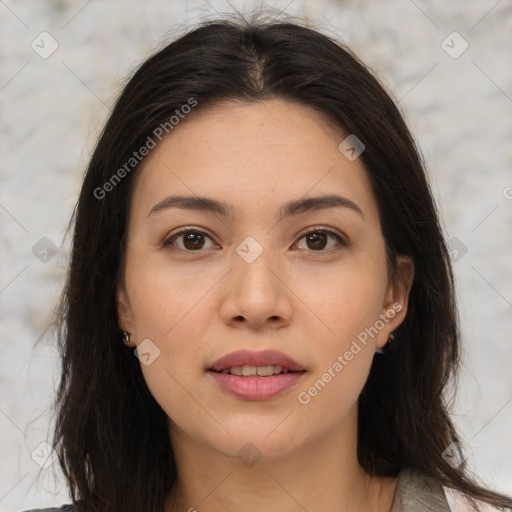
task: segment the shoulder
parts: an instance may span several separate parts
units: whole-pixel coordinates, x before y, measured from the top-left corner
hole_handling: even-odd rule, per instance
[[[474,510],[466,496],[463,492],[448,488],[444,486],[436,479],[430,477],[421,472],[409,468],[405,468],[400,472],[399,476],[395,498],[393,505],[392,512],[473,512]],[[481,512],[492,512],[500,510],[480,501],[475,501]]]
[[[446,497],[443,486],[435,479],[431,478],[424,474],[415,470],[408,468],[403,468],[399,475],[395,497],[393,505],[392,512],[452,512]]]
[[[25,512],[73,512],[73,506],[69,504],[67,505],[62,505],[61,507],[57,507],[40,509],[33,509],[22,511]]]

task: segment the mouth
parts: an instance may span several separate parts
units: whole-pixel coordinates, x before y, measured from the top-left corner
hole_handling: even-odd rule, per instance
[[[208,370],[216,373],[229,374],[244,377],[258,376],[265,377],[290,373],[295,373],[304,372],[307,370],[302,370],[298,371],[289,369],[289,368],[278,365],[252,366],[247,365],[242,366],[235,366],[226,368],[219,372],[212,369]]]
[[[217,386],[230,395],[247,400],[265,400],[281,394],[295,386],[307,371],[302,365],[283,353],[272,350],[257,352],[242,350],[223,356],[209,367],[207,371]]]

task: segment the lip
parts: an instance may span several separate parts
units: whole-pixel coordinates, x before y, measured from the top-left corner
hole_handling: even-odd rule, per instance
[[[256,352],[245,350],[241,350],[227,354],[220,358],[208,369],[207,373],[222,390],[236,397],[248,400],[265,400],[280,395],[296,385],[303,377],[306,372],[304,367],[287,355],[275,350],[267,350]],[[229,367],[246,366],[282,366],[291,372],[270,376],[238,376],[227,373],[217,373]]]
[[[298,383],[306,373],[306,371],[275,375],[266,377],[260,376],[252,376],[246,377],[220,373],[209,371],[208,374],[220,388],[233,396],[247,400],[266,400],[277,396],[287,391]]]
[[[287,368],[291,371],[301,371],[306,369],[303,366],[284,353],[274,350],[265,350],[256,352],[247,350],[240,350],[227,354],[214,362],[208,370],[213,370],[219,372],[227,368],[249,365],[248,366],[280,366]]]

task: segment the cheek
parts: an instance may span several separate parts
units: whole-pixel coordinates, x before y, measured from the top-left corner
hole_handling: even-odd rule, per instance
[[[369,255],[362,257],[349,257],[324,280],[324,285],[316,288],[311,287],[306,292],[307,299],[328,328],[325,333],[331,332],[328,338],[332,341],[326,344],[337,350],[341,350],[366,329],[374,325],[379,318],[387,290],[387,277],[385,264],[379,258],[373,259]]]
[[[149,257],[146,250],[132,246],[127,259],[126,272],[126,282],[132,308],[135,342],[139,344],[148,339],[157,347],[153,349],[156,357],[146,366],[141,358],[141,369],[149,389],[157,401],[170,417],[180,416],[180,411],[190,411],[192,404],[187,389],[192,389],[191,383],[196,383],[199,375],[202,371],[202,363],[206,349],[204,344],[209,339],[204,336],[205,323],[202,319],[207,319],[209,305],[207,291],[213,287],[218,278],[210,272],[199,280],[196,272],[189,270],[188,264],[175,265],[171,266],[165,256]]]
[[[208,293],[223,274],[217,268],[201,269],[197,262],[171,262],[164,252],[157,255],[148,255],[147,249],[133,247],[126,266],[126,280],[132,308],[135,331],[138,339],[148,338],[157,340],[161,343],[166,343],[176,332],[186,328],[192,337],[194,328],[198,325],[197,321],[208,302]]]
[[[315,336],[313,332],[310,333],[311,346],[309,352],[315,355],[315,365],[309,378],[298,391],[297,400],[306,415],[330,425],[341,422],[356,402],[366,382],[374,358],[376,337],[372,337],[375,332],[370,329],[378,322],[382,302],[374,287],[375,282],[371,280],[364,282],[361,278],[353,282],[342,281],[340,276],[340,283],[332,282],[323,305],[319,310],[322,318],[330,330],[323,329],[324,336]]]
[[[310,333],[311,351],[316,357],[316,363],[310,379],[302,389],[303,395],[298,397],[301,404],[305,405],[312,404],[311,413],[317,406],[320,413],[329,409],[334,416],[343,416],[357,399],[366,381],[373,360],[378,332],[375,327],[379,321],[386,289],[387,281],[386,269],[381,260],[359,259],[354,258],[330,277],[328,286],[323,287],[322,293],[306,292],[311,308],[319,312],[319,316],[326,327],[321,329],[324,334],[320,336]]]

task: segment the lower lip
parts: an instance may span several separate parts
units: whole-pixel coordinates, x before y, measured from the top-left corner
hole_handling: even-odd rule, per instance
[[[217,384],[225,391],[237,397],[249,400],[265,400],[280,395],[298,383],[306,372],[292,372],[265,377],[259,376],[252,376],[246,377],[209,371],[209,373]]]

